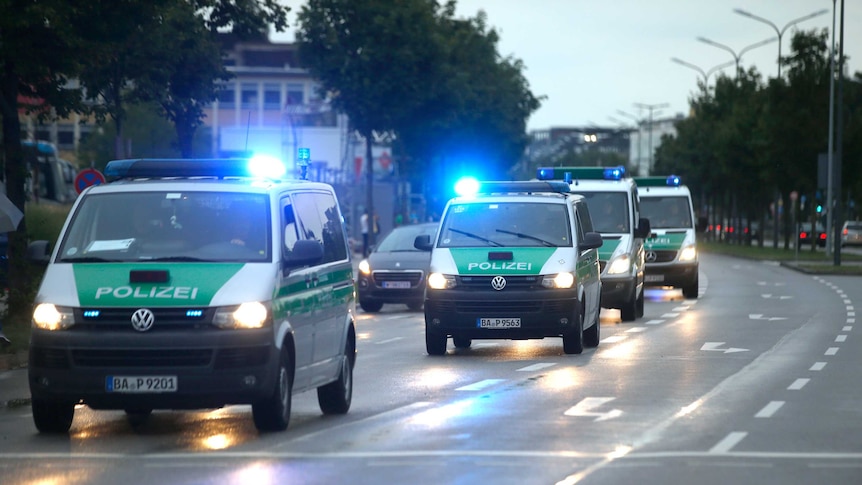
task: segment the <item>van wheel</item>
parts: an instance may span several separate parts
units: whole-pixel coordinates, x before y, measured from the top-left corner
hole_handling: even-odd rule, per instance
[[[144,425],[147,422],[153,411],[152,409],[126,409],[125,411],[127,420],[130,426],[134,428]]]
[[[644,291],[642,290],[637,300],[636,305],[636,318],[642,318],[644,315]]]
[[[593,325],[583,331],[583,339],[585,347],[596,347],[599,345],[600,337],[600,320],[598,311]]]
[[[581,311],[576,311],[575,314],[574,329],[566,331],[562,336],[563,344],[563,349],[565,354],[582,354],[584,347],[583,316]]]
[[[637,310],[638,302],[636,288],[633,292],[632,297],[628,302],[624,303],[623,307],[620,309],[621,319],[623,322],[634,321],[637,317]]]
[[[429,355],[445,355],[447,346],[447,341],[448,339],[446,334],[430,329],[426,325],[425,334],[426,350]]]
[[[42,433],[67,433],[71,426],[73,420],[75,408],[74,403],[41,399],[31,399],[31,407],[34,423],[38,431]]]
[[[383,307],[383,303],[378,301],[364,300],[360,300],[360,307],[366,312],[371,313],[375,313],[380,311]]]
[[[699,282],[698,280],[698,276],[696,276],[691,284],[687,285],[683,287],[682,291],[684,298],[689,299],[698,299],[698,286]]]
[[[288,426],[291,412],[292,396],[292,368],[286,350],[283,350],[279,360],[277,381],[270,396],[253,404],[252,409],[254,423],[257,429],[262,432],[275,431],[284,431]]]
[[[337,380],[329,384],[317,388],[318,401],[321,411],[325,414],[344,414],[348,412],[352,401],[354,356],[353,346],[348,338],[345,348],[345,354],[342,358],[342,363],[340,372]]]
[[[472,339],[468,338],[454,336],[452,337],[454,346],[459,349],[466,349],[471,347]]]

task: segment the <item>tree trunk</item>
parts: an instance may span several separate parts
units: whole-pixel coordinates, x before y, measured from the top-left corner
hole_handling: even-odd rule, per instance
[[[373,197],[373,187],[374,173],[373,175],[374,164],[372,148],[373,140],[373,130],[367,130],[363,135],[366,141],[366,186],[367,190],[366,195],[366,207],[369,217],[369,244],[372,245],[376,244],[376,235],[372,229],[375,216]]]
[[[177,140],[181,155],[182,158],[187,159],[193,158],[194,154],[193,147],[193,140],[196,129],[185,122],[180,118],[175,121],[175,128],[177,136]]]

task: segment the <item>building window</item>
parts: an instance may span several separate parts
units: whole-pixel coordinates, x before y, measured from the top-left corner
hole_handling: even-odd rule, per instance
[[[241,109],[258,109],[258,84],[254,83],[243,83],[241,86]]]
[[[281,109],[281,85],[268,83],[264,85],[264,110],[277,110]]]
[[[235,83],[226,83],[218,93],[218,101],[220,109],[234,109],[236,105],[235,92]]]
[[[288,84],[287,87],[287,101],[286,99],[288,105],[300,105],[304,103],[304,90],[302,84]]]

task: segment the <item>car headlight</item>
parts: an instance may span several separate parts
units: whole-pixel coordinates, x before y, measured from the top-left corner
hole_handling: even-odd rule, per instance
[[[359,272],[365,275],[370,275],[371,271],[370,265],[367,259],[364,259],[359,263],[358,268]]]
[[[686,246],[680,251],[679,258],[680,261],[692,261],[696,259],[697,254],[695,246]]]
[[[36,328],[44,330],[64,330],[74,325],[74,316],[71,308],[67,307],[56,306],[48,303],[41,303],[35,307],[32,318],[32,325]]]
[[[261,328],[271,323],[269,308],[261,302],[247,302],[235,307],[224,307],[216,310],[213,320],[213,324],[218,327],[224,329],[252,329]]]
[[[608,266],[607,274],[621,274],[630,272],[631,264],[628,254],[621,254],[616,257],[612,260]]]
[[[570,288],[574,285],[575,278],[573,274],[569,272],[563,272],[555,275],[548,275],[543,277],[542,281],[542,285],[547,288]]]
[[[455,277],[451,275],[446,275],[439,273],[431,273],[428,278],[428,287],[436,290],[449,289],[454,288],[457,284]]]

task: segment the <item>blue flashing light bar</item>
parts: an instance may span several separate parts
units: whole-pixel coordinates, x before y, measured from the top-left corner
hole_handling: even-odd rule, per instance
[[[541,167],[537,169],[537,179],[542,180],[563,180],[567,183],[571,183],[573,179],[576,180],[622,180],[625,176],[625,169],[622,165],[615,167]]]
[[[668,176],[659,176],[635,177],[634,179],[638,187],[678,187],[682,185],[680,176],[674,175],[670,175]]]
[[[253,178],[278,178],[284,175],[285,169],[281,161],[271,157],[253,157],[249,159],[134,159],[114,160],[107,163],[104,173],[106,177],[111,180],[134,178],[174,178],[205,177],[224,178],[228,177]]]

